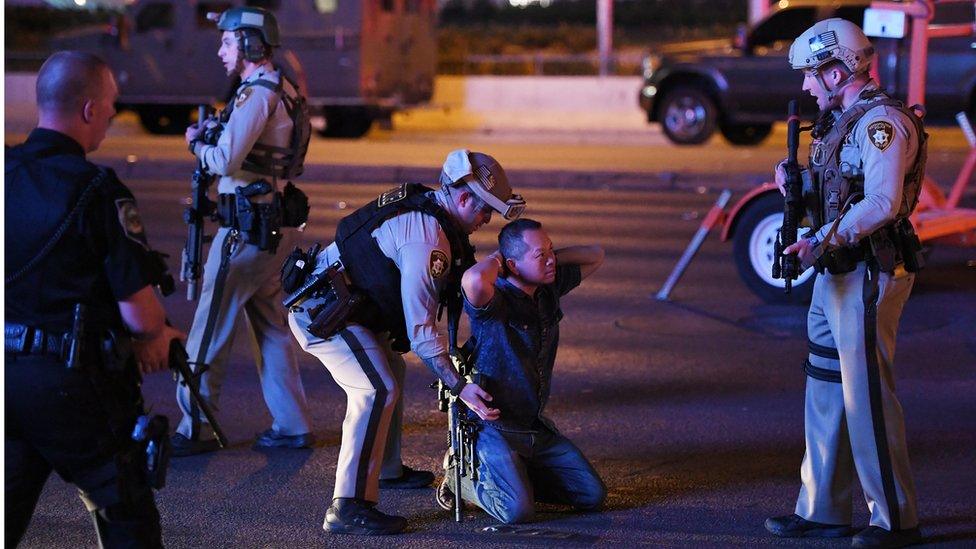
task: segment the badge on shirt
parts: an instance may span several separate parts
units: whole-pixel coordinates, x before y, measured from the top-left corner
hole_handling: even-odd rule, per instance
[[[449,261],[446,255],[443,251],[436,249],[431,252],[429,264],[429,272],[431,277],[435,279],[443,277],[447,272],[449,268]]]
[[[872,144],[881,151],[885,150],[892,144],[894,132],[893,127],[888,121],[876,121],[867,126],[867,130],[868,136]]]
[[[253,92],[253,86],[248,86],[243,89],[239,92],[235,101],[235,108],[238,108],[244,104],[244,103]]]
[[[115,202],[119,221],[127,237],[148,249],[143,224],[134,199],[117,199]]]

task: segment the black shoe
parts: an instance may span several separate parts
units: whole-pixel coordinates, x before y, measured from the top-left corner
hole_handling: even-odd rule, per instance
[[[328,532],[335,534],[378,535],[396,534],[404,530],[408,521],[403,517],[385,514],[375,509],[375,504],[362,500],[350,498],[335,498],[327,512],[323,527]]]
[[[294,435],[287,435],[280,433],[272,428],[258,434],[254,445],[255,447],[274,448],[306,449],[311,448],[314,443],[314,435],[309,433]]]
[[[449,482],[449,471],[447,471],[445,476],[438,487],[435,494],[435,499],[438,505],[443,509],[450,512],[453,512],[455,508],[455,494]]]
[[[172,457],[186,457],[199,454],[216,451],[221,447],[216,439],[202,440],[192,440],[179,433],[175,433],[170,439],[172,451]]]
[[[870,526],[855,535],[852,540],[852,547],[898,548],[920,543],[922,540],[922,535],[918,527],[908,529],[892,531],[876,526]]]
[[[379,487],[386,489],[412,489],[423,488],[431,485],[435,478],[433,473],[427,471],[415,470],[405,465],[402,468],[402,473],[400,477],[389,479],[379,479]]]
[[[780,537],[813,537],[834,538],[851,536],[852,532],[850,525],[837,525],[820,523],[806,520],[795,514],[770,518],[765,521],[765,528],[771,533]]]

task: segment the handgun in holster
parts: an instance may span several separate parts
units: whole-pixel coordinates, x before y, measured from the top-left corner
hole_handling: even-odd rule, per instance
[[[333,336],[343,328],[364,299],[361,294],[351,291],[345,280],[342,263],[338,261],[331,265],[323,272],[310,276],[304,285],[284,300],[285,307],[291,309],[299,306],[307,300],[314,297],[321,297],[322,301],[308,310],[310,321],[307,331],[318,338],[327,339]]]

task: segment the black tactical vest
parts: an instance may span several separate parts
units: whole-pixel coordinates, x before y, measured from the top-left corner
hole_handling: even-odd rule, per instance
[[[901,101],[889,97],[879,90],[872,89],[862,92],[859,101],[844,111],[828,129],[814,132],[809,165],[813,178],[813,188],[804,189],[804,199],[815,230],[835,220],[850,197],[863,192],[864,178],[864,166],[859,154],[845,153],[849,149],[855,153],[860,151],[855,147],[845,146],[846,140],[860,119],[869,111],[878,106],[888,106],[905,113],[914,126],[919,139],[917,156],[913,166],[906,172],[903,184],[903,198],[897,215],[899,219],[909,216],[917,204],[924,176],[927,157],[927,135],[919,117]]]
[[[393,349],[399,352],[407,352],[411,346],[407,334],[401,296],[400,271],[392,260],[384,255],[371,233],[384,222],[397,215],[413,211],[419,211],[435,218],[450,242],[452,261],[439,301],[442,306],[447,306],[449,301],[459,299],[461,274],[474,263],[474,250],[467,235],[435,200],[426,194],[433,190],[420,184],[405,184],[388,191],[339,222],[335,239],[346,272],[354,287],[369,296],[368,305],[356,316],[355,321],[376,332],[389,331]]]

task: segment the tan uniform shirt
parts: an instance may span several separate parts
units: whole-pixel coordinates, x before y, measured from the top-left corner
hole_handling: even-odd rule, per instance
[[[905,174],[913,167],[918,151],[919,139],[912,122],[905,113],[890,107],[880,105],[867,111],[847,136],[840,152],[842,161],[859,167],[864,173],[864,198],[852,206],[839,223],[830,245],[835,246],[853,245],[894,219],[902,205]],[[829,223],[816,232],[818,239],[823,240],[833,224]],[[878,87],[872,82],[864,88],[870,89]]]
[[[450,245],[446,235],[434,217],[417,211],[411,211],[386,220],[371,233],[382,253],[393,261],[400,271],[401,294],[407,332],[413,351],[422,359],[448,353],[447,334],[439,330],[436,321],[440,293],[450,268],[452,259]],[[334,241],[317,258],[316,273],[323,271],[339,257],[338,249]],[[442,194],[435,192],[436,200],[443,206]]]
[[[233,100],[233,110],[216,145],[198,144],[193,151],[203,162],[209,172],[221,176],[218,185],[218,193],[233,193],[235,188],[249,184],[265,176],[241,169],[244,159],[257,142],[280,147],[289,147],[293,124],[278,94],[262,85],[252,85],[255,80],[262,79],[277,84],[281,76],[269,62],[259,68],[241,83]],[[255,201],[271,200],[267,197],[254,197]]]

